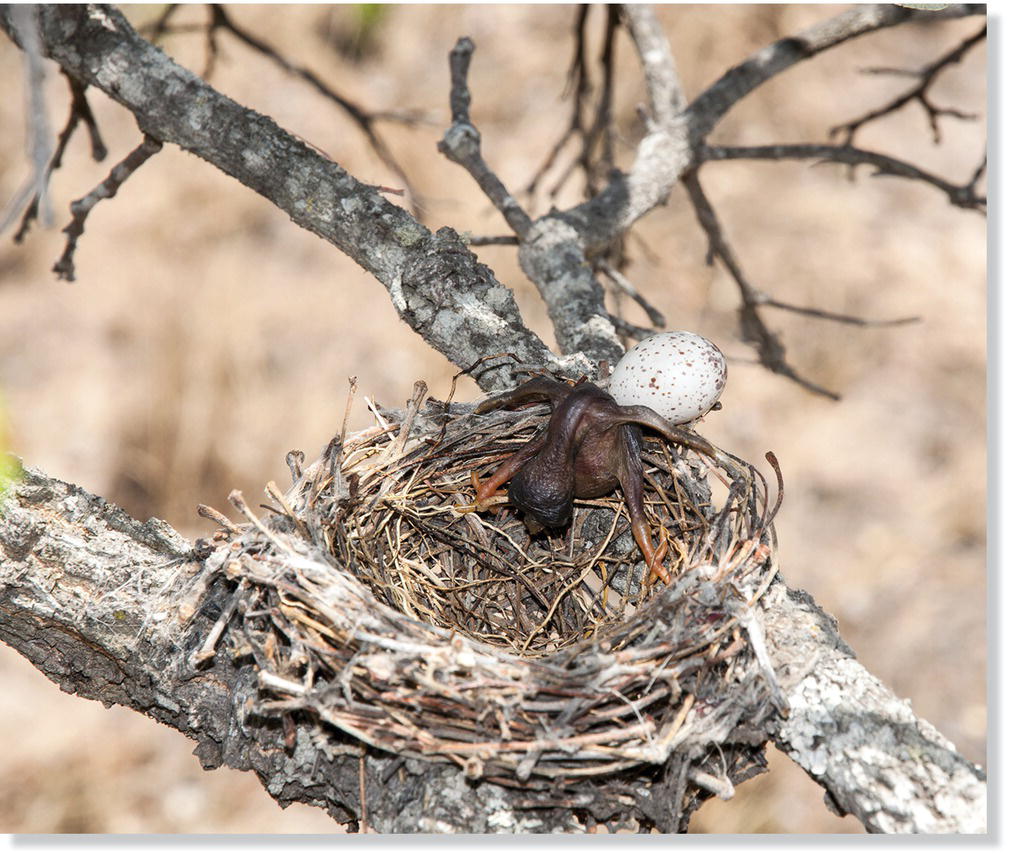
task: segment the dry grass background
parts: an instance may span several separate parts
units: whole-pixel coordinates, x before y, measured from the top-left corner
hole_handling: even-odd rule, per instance
[[[984,219],[953,208],[933,189],[892,179],[848,178],[838,168],[743,163],[708,166],[701,176],[754,283],[785,301],[876,318],[922,315],[919,326],[864,330],[769,311],[797,368],[845,397],[830,403],[762,370],[736,335],[736,291],[725,274],[703,266],[705,244],[682,192],[638,226],[631,277],[676,327],[696,330],[716,341],[733,361],[723,409],[701,428],[714,441],[757,463],[772,449],[783,466],[787,495],[778,526],[784,575],[834,614],[862,661],[977,763],[985,761],[985,335],[986,313]],[[49,270],[63,248],[59,229],[34,230],[24,244],[0,243],[0,387],[7,401],[15,450],[26,462],[106,496],[139,518],[161,516],[191,538],[209,532],[193,510],[200,501],[224,509],[233,487],[254,499],[270,478],[286,486],[285,452],[296,447],[315,456],[341,420],[349,375],[385,405],[403,403],[417,377],[445,396],[453,369],[398,320],[383,289],[330,246],[297,228],[259,196],[169,145],[91,216],[77,255],[78,283],[58,283]],[[470,34],[478,46],[472,73],[473,111],[487,158],[510,188],[522,188],[569,118],[562,92],[574,10],[567,6],[390,6],[383,15],[373,53],[355,64],[337,54],[334,37],[352,26],[356,7],[235,7],[234,17],[365,105],[380,109],[422,108],[436,124],[384,130],[426,202],[425,223],[491,234],[506,230],[465,174],[435,152],[447,115],[446,53],[459,35]],[[11,650],[1,647],[0,830],[23,832],[334,832],[322,810],[276,807],[249,772],[201,772],[189,741],[132,712],[64,695]],[[917,67],[981,25],[978,20],[884,32],[797,66],[744,100],[719,128],[715,142],[823,141],[829,127],[886,101],[905,81],[858,73],[867,65]],[[224,34],[213,84],[324,150],[366,182],[397,184],[342,113]],[[691,96],[752,50],[839,11],[840,7],[802,6],[672,6],[660,10]],[[731,802],[710,801],[693,823],[698,832],[857,832],[822,808],[821,790],[771,749],[771,773],[743,785]],[[898,154],[962,182],[982,155],[983,124],[944,120],[944,145],[933,147],[923,115],[914,106],[861,132],[859,144]],[[90,189],[140,138],[130,116],[101,95],[90,97],[111,152],[108,163],[92,164],[82,136],[51,183],[58,227],[64,225],[68,203]],[[0,199],[8,199],[25,178],[23,102],[0,99]],[[983,112],[986,56],[981,46],[938,84],[939,101]],[[509,247],[479,252],[514,291],[531,326],[548,340],[551,330]],[[642,92],[633,53],[623,39],[618,93],[627,160]],[[170,38],[167,51],[199,74],[206,58],[198,35]],[[0,78],[12,94],[23,86],[19,53],[1,41]],[[66,114],[65,83],[54,73],[49,82],[50,120],[58,130]],[[135,23],[151,19],[161,7],[127,7]],[[352,414],[353,429],[369,423],[361,401]],[[179,20],[204,21],[203,7],[191,7]]]

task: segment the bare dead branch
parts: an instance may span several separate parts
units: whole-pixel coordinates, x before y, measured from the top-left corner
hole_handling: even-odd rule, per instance
[[[520,243],[517,236],[476,236],[469,234],[465,234],[464,237],[469,245],[474,246],[482,246],[501,245],[516,246]]]
[[[777,335],[768,329],[757,311],[762,302],[761,294],[749,282],[725,237],[717,215],[702,188],[695,170],[683,177],[683,182],[686,187],[700,224],[708,238],[709,246],[709,258],[718,257],[739,288],[741,300],[739,311],[740,335],[744,341],[754,346],[762,365],[773,372],[785,376],[814,393],[835,400],[839,399],[840,395],[800,376],[796,370],[787,363],[785,347]]]
[[[148,24],[139,27],[138,32],[150,39],[153,43],[157,43],[171,32],[176,32],[176,29],[170,27],[170,20],[180,8],[180,4],[173,3],[166,5],[156,20]]]
[[[687,99],[673,59],[668,39],[657,18],[648,7],[641,4],[625,4],[624,13],[643,68],[654,122],[658,124],[667,124],[687,106]]]
[[[516,200],[486,163],[481,153],[481,135],[470,119],[470,104],[471,98],[467,80],[469,66],[475,47],[471,39],[462,36],[449,54],[451,81],[450,96],[451,124],[438,145],[439,151],[452,161],[465,168],[518,236],[523,239],[531,228],[531,219]]]
[[[921,11],[894,4],[881,4],[856,7],[809,28],[794,36],[782,39],[764,48],[727,72],[689,106],[695,115],[697,135],[704,137],[732,106],[761,84],[800,61],[863,35],[910,21],[940,20],[985,13],[985,6],[976,4],[952,4],[940,11]]]
[[[728,71],[702,93],[666,127],[650,132],[640,142],[634,162],[628,173],[614,175],[605,188],[591,200],[574,207],[561,215],[577,230],[587,248],[604,246],[657,206],[665,202],[682,175],[698,164],[697,149],[727,112],[754,89],[797,63],[863,35],[911,21],[943,20],[985,13],[984,5],[954,4],[939,12],[919,11],[895,5],[861,5],[790,37],[781,39],[765,47]]]
[[[762,293],[756,293],[756,303],[760,306],[768,306],[812,317],[860,327],[885,327],[898,326],[920,322],[922,317],[914,316],[885,320],[872,320],[850,315],[790,304],[775,299]]]
[[[58,138],[57,145],[46,170],[47,180],[54,170],[59,169],[67,146],[80,121],[84,121],[89,132],[92,158],[97,162],[104,160],[108,153],[101,136],[86,96],[87,85],[78,81],[64,71],[71,92],[71,103],[70,112],[66,123]],[[37,192],[24,214],[18,230],[14,236],[15,243],[21,243],[29,230],[32,223],[38,216],[40,198]]]
[[[519,258],[522,269],[538,288],[553,324],[560,352],[590,360],[593,368],[600,360],[617,361],[623,350],[605,311],[603,290],[578,243],[573,228],[562,219],[550,216],[541,218],[535,225],[481,157],[479,133],[470,120],[470,93],[467,83],[467,75],[475,45],[468,37],[461,37],[450,54],[452,123],[438,147],[445,156],[465,167],[521,239]]]
[[[585,57],[586,28],[590,6],[582,3],[578,5],[573,31],[574,52],[567,74],[567,81],[563,95],[570,93],[573,101],[568,127],[552,146],[546,157],[525,188],[525,193],[531,201],[541,181],[555,163],[567,142],[575,135],[579,140],[584,132],[583,113],[585,101],[591,91],[591,85]],[[555,194],[577,163],[575,158],[569,165],[550,193],[550,198],[554,198]]]
[[[616,329],[622,336],[630,338],[634,340],[639,341],[653,334],[657,333],[657,329],[643,327],[630,322],[627,320],[613,314],[609,314],[609,318]]]
[[[79,237],[83,234],[86,220],[92,210],[101,200],[114,198],[121,186],[153,155],[160,151],[163,145],[161,141],[146,133],[142,142],[120,162],[114,166],[109,175],[87,195],[73,202],[70,207],[73,219],[64,230],[68,237],[64,252],[52,269],[61,278],[72,282],[75,278],[74,255]]]
[[[984,161],[976,170],[970,181],[964,185],[957,185],[925,171],[910,163],[891,156],[857,148],[847,144],[840,145],[826,144],[772,144],[757,146],[715,146],[705,145],[700,148],[701,161],[744,159],[781,160],[793,159],[840,163],[852,166],[867,165],[875,167],[874,176],[892,176],[926,183],[942,191],[954,206],[985,212],[987,200],[975,191],[984,169]]]
[[[137,35],[121,13],[108,6],[54,5],[39,7],[44,52],[72,74],[125,106],[150,136],[192,152],[259,193],[288,214],[296,224],[324,238],[353,259],[386,287],[399,314],[422,338],[460,367],[471,365],[482,356],[508,350],[518,355],[524,362],[574,377],[594,371],[594,361],[581,355],[560,359],[524,324],[511,292],[480,263],[451,229],[432,234],[405,210],[397,207],[316,150],[279,127],[275,122],[230,100]],[[514,380],[510,366],[481,367],[475,380],[485,389],[510,387]],[[14,38],[7,15],[0,6],[0,26]]]
[[[577,138],[579,150],[566,165],[548,191],[549,199],[555,199],[575,171],[581,170],[584,177],[584,192],[587,197],[595,195],[615,168],[615,142],[617,134],[613,113],[615,36],[620,24],[619,7],[610,5],[605,8],[605,26],[599,62],[601,77],[600,92],[590,117],[585,117],[594,87],[585,55],[588,41],[588,5],[581,4],[574,29],[574,54],[568,73],[566,91],[572,93],[573,102],[569,126],[553,146],[524,190],[532,198],[538,185],[557,160],[570,138]]]
[[[656,328],[661,329],[666,325],[666,320],[663,314],[647,301],[626,276],[606,262],[602,261],[598,263],[600,269],[619,289],[623,293],[630,297],[642,308]]]
[[[935,61],[918,70],[909,71],[896,69],[877,68],[866,71],[877,74],[897,74],[919,78],[918,82],[891,101],[852,120],[833,127],[830,132],[831,137],[843,134],[846,146],[852,144],[857,131],[867,124],[896,111],[913,101],[921,105],[925,112],[936,144],[941,141],[941,133],[938,122],[940,116],[950,116],[964,121],[976,119],[977,115],[950,108],[943,108],[936,105],[929,99],[929,91],[941,73],[947,66],[960,63],[967,52],[978,43],[985,39],[987,32],[987,23],[978,32],[963,40],[954,48]]]
[[[30,175],[5,208],[0,211],[0,233],[17,218],[19,212],[34,199],[36,210],[41,204],[45,222],[50,223],[52,213],[46,193],[49,175],[48,166],[53,148],[48,117],[45,107],[44,90],[46,73],[36,8],[30,5],[18,5],[11,8],[9,15],[10,33],[23,50],[27,127],[26,153],[30,167]]]

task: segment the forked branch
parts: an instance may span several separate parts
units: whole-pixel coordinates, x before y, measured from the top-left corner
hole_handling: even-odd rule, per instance
[[[987,29],[986,24],[978,32],[963,40],[954,48],[935,61],[916,71],[908,71],[890,68],[869,68],[866,73],[903,75],[918,78],[917,83],[883,106],[867,112],[857,118],[833,127],[830,133],[832,137],[843,134],[843,143],[848,146],[853,143],[856,132],[865,125],[899,110],[909,103],[914,102],[920,105],[925,111],[935,143],[942,141],[938,119],[944,115],[963,120],[971,120],[978,117],[974,114],[953,108],[938,107],[930,98],[929,91],[945,67],[960,63],[967,52],[986,37]]]
[[[93,208],[102,200],[113,198],[122,186],[148,159],[162,149],[162,142],[146,133],[143,141],[120,162],[115,166],[107,177],[89,193],[71,204],[72,221],[63,230],[68,236],[64,252],[52,269],[61,278],[72,282],[75,278],[74,256],[78,240],[84,231],[86,221]]]

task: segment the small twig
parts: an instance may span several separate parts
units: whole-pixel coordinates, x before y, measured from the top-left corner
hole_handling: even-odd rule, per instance
[[[92,158],[97,162],[103,161],[109,152],[102,139],[85,93],[88,86],[63,71],[69,85],[71,96],[70,112],[66,123],[58,138],[56,148],[46,168],[46,179],[61,166],[64,153],[69,142],[80,121],[84,121],[89,132]],[[21,243],[29,230],[32,223],[38,216],[40,197],[38,190],[24,214],[18,230],[14,236],[15,243]]]
[[[476,236],[468,234],[464,236],[468,244],[472,246],[510,245],[517,246],[520,242],[517,236]]]
[[[699,222],[708,238],[710,259],[716,256],[723,264],[739,288],[742,301],[739,311],[740,329],[743,340],[754,345],[761,363],[766,368],[794,381],[810,391],[834,400],[840,399],[840,395],[803,378],[786,362],[786,349],[778,337],[768,329],[757,311],[760,301],[760,293],[750,284],[726,240],[716,213],[705,194],[699,181],[697,169],[683,177],[683,182],[687,189]]]
[[[366,790],[366,759],[364,754],[359,760],[359,778],[358,783],[359,789],[360,811],[360,833],[369,833],[369,829],[367,813]]]
[[[689,769],[688,776],[694,783],[710,792],[721,799],[727,801],[734,797],[735,792],[733,784],[727,777],[715,776],[695,767]]]
[[[162,142],[145,133],[143,142],[113,168],[108,177],[84,197],[73,202],[70,207],[72,215],[71,223],[63,230],[68,237],[64,253],[54,266],[53,270],[59,278],[71,281],[75,280],[74,255],[78,239],[84,232],[85,222],[91,211],[101,200],[113,198],[126,180],[153,155],[162,149]]]
[[[897,326],[915,323],[922,321],[921,316],[914,316],[885,320],[872,320],[854,316],[789,304],[775,299],[763,293],[758,292],[756,296],[757,305],[768,306],[804,315],[862,327],[878,327]]]
[[[214,657],[218,642],[247,589],[250,584],[247,580],[243,579],[239,583],[234,593],[209,632],[201,648],[190,656],[190,667],[197,668]]]
[[[196,510],[199,516],[213,521],[225,530],[230,536],[238,534],[242,532],[242,528],[235,524],[222,513],[207,505],[203,504],[198,504]]]
[[[620,335],[632,338],[638,341],[656,333],[657,330],[637,325],[619,317],[613,314],[608,314],[609,319]]]
[[[531,219],[488,166],[481,155],[481,135],[471,121],[469,112],[471,98],[467,80],[468,71],[475,46],[469,37],[460,37],[449,55],[451,82],[450,96],[451,124],[438,145],[438,150],[450,160],[465,168],[518,236],[522,239],[526,236],[532,225]]]
[[[918,70],[910,71],[882,68],[868,69],[866,73],[907,75],[919,78],[919,82],[882,107],[870,111],[855,119],[833,127],[830,131],[831,138],[843,133],[845,145],[850,145],[859,129],[869,123],[898,110],[910,102],[915,101],[921,105],[926,113],[935,143],[941,142],[941,134],[938,123],[939,116],[950,116],[963,120],[976,120],[977,115],[950,108],[941,108],[929,101],[928,92],[942,70],[949,65],[959,63],[967,52],[977,43],[984,40],[987,32],[986,24],[978,32],[959,43],[956,47],[937,60]]]
[[[577,8],[577,15],[574,25],[574,53],[567,74],[567,80],[563,95],[573,91],[573,105],[570,122],[567,128],[551,148],[548,154],[525,188],[529,201],[533,198],[539,183],[549,171],[571,136],[583,137],[584,133],[583,113],[585,101],[591,90],[591,86],[585,57],[586,27],[590,5],[581,3]],[[560,182],[564,181],[576,164],[576,160],[566,170]],[[558,183],[549,196],[554,197],[559,187]]]
[[[854,166],[865,164],[875,167],[875,176],[887,175],[925,182],[943,192],[953,205],[984,212],[987,201],[985,197],[977,194],[975,187],[984,170],[984,161],[979,165],[970,181],[964,185],[957,185],[924,171],[912,164],[894,157],[854,147],[848,144],[772,144],[756,146],[703,146],[700,150],[700,161],[744,159],[779,160],[793,159],[840,163]]]
[[[646,300],[627,277],[603,260],[599,264],[599,269],[625,294],[632,298],[645,312],[654,326],[660,329],[665,328],[666,320],[663,314]]]
[[[180,4],[167,4],[157,19],[149,24],[144,25],[138,28],[138,32],[150,39],[152,42],[156,43],[168,33],[177,31],[169,27],[169,19],[180,9]]]

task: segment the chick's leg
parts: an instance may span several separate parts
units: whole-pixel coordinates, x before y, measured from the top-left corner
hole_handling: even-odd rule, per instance
[[[629,513],[632,533],[645,559],[650,574],[666,584],[670,583],[670,576],[662,564],[668,548],[667,540],[663,540],[656,550],[653,545],[644,507],[644,482],[643,471],[639,456],[640,452],[639,442],[632,427],[623,427],[624,451],[617,474]]]
[[[495,503],[502,502],[496,494],[497,490],[506,483],[531,459],[540,451],[546,441],[544,435],[534,438],[505,460],[489,478],[483,483],[479,480],[477,472],[472,472],[471,479],[476,492],[474,505],[477,510],[483,511]]]

